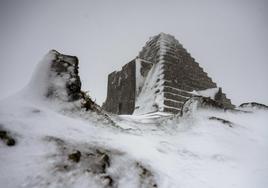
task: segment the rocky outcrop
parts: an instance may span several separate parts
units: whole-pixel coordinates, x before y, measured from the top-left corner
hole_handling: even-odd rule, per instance
[[[61,97],[61,99],[69,101],[74,101],[82,98],[81,89],[81,82],[80,78],[78,74],[79,73],[78,68],[79,70],[78,63],[78,58],[75,56],[73,56],[61,54],[55,50],[53,50],[49,52],[54,54],[54,59],[52,60],[52,64],[51,64],[49,77],[51,78],[50,87],[49,85],[47,96],[50,97],[52,96],[57,97]]]
[[[223,124],[225,124],[229,126],[229,127],[233,127],[233,123],[231,121],[217,117],[213,116],[212,116],[207,119],[212,120],[213,120],[221,122]]]
[[[1,140],[8,146],[14,146],[16,143],[16,141],[11,134],[11,133],[3,128],[1,124],[0,127],[0,140]]]
[[[137,187],[158,188],[154,173],[150,169],[146,167],[140,162],[133,160],[135,159],[130,158],[123,152],[111,149],[107,149],[101,146],[88,144],[89,143],[71,143],[62,139],[54,137],[48,136],[43,139],[44,140],[55,145],[57,149],[56,152],[47,157],[50,159],[52,158],[56,161],[51,165],[52,176],[56,175],[57,176],[63,177],[62,181],[64,181],[64,174],[72,174],[72,177],[76,178],[80,174],[84,174],[88,176],[88,178],[93,178],[101,187],[112,188],[120,187],[120,181],[125,181],[129,178],[133,178]]]
[[[67,55],[59,53],[55,50],[51,50],[44,58],[39,64],[32,79],[28,85],[24,90],[24,95],[30,99],[34,98],[38,100],[42,100],[60,103],[57,108],[65,108],[61,111],[68,113],[76,114],[79,116],[87,116],[86,111],[96,112],[100,116],[95,116],[96,118],[100,118],[109,123],[115,124],[108,115],[104,112],[100,106],[93,101],[86,91],[81,90],[81,80],[79,74],[79,59],[75,56]]]
[[[249,102],[247,103],[243,103],[238,107],[243,108],[251,108],[255,109],[268,110],[268,106],[260,103],[253,102]]]
[[[51,61],[51,65],[49,71],[49,84],[47,94],[46,96],[49,98],[55,98],[63,101],[70,102],[78,101],[81,103],[81,107],[87,110],[91,110],[97,112],[102,112],[101,107],[96,104],[90,97],[86,92],[81,90],[81,80],[79,74],[79,61],[77,57],[63,54],[60,53],[55,50],[51,50],[49,53],[54,55]]]
[[[185,101],[186,102],[182,105],[181,116],[194,113],[194,111],[198,110],[199,109],[213,109],[226,110],[226,109],[223,104],[210,98],[211,97],[194,96],[192,97]]]

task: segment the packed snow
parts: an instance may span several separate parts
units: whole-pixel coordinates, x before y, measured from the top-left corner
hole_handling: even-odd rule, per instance
[[[67,102],[60,99],[50,100],[44,97],[48,79],[43,68],[38,68],[30,84],[20,92],[0,102],[0,129],[8,132],[16,141],[15,146],[8,146],[0,139],[0,185],[5,188],[34,187],[44,188],[51,187],[77,187],[81,188],[96,187],[125,187],[129,188],[148,187],[171,188],[251,188],[255,187],[266,188],[268,184],[268,110],[250,109],[246,112],[237,112],[203,109],[196,110],[189,116],[182,117],[164,113],[154,113],[139,115],[110,115],[115,125],[103,120],[98,113],[88,111],[78,110],[76,102]],[[47,70],[52,57],[47,57],[39,64]],[[97,171],[100,160],[105,161],[105,157],[109,156],[104,166],[105,171]],[[81,160],[74,162],[73,156],[75,157],[79,150],[81,154]]]
[[[140,93],[137,97],[136,101],[134,114],[143,114],[151,112],[155,112],[159,110],[163,105],[163,99],[162,94],[163,96],[162,89],[163,91],[162,80],[163,77],[162,72],[162,64],[157,63],[159,64],[154,64],[148,73],[148,74],[144,82],[144,84]],[[158,78],[160,78],[160,81],[158,81]]]
[[[143,75],[142,77],[141,70],[141,60],[140,58],[136,58],[135,60],[135,64],[136,70],[135,69],[136,77],[136,95],[137,97],[140,93],[145,81],[145,77]]]
[[[219,93],[219,88],[210,88],[208,89],[196,91],[195,90],[191,92],[189,93],[191,93],[198,96],[208,97],[212,99],[214,99],[216,94],[217,94],[218,91]]]
[[[159,49],[158,51],[159,57],[155,63],[153,65],[147,76],[143,82],[143,86],[136,99],[135,109],[134,114],[143,114],[155,112],[159,111],[163,111],[164,106],[163,95],[163,85],[164,81],[163,76],[164,78],[163,71],[163,64],[164,62],[163,57],[166,53],[166,51],[168,47],[166,46],[171,37],[163,33],[162,32],[157,42],[158,47]],[[139,61],[137,62],[136,60],[136,67],[140,68],[139,67]],[[138,83],[140,83],[141,78],[138,78]]]

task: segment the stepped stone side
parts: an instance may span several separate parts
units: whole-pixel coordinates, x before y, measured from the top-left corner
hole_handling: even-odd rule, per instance
[[[143,76],[145,81],[147,76],[148,71],[154,67],[158,66],[158,72],[153,74],[158,78],[156,80],[152,80],[150,88],[154,89],[152,99],[158,96],[163,96],[163,102],[158,100],[159,111],[170,112],[175,114],[180,112],[183,103],[190,97],[196,96],[191,91],[198,91],[213,88],[217,88],[217,85],[191,56],[183,46],[173,36],[162,33],[151,38],[146,44],[138,55],[138,59],[144,61],[141,65],[144,71],[139,74]],[[112,73],[109,75],[107,99],[103,107],[108,111],[118,114],[132,114],[135,107],[135,99],[139,98],[139,94],[144,87],[149,87],[144,83],[136,85],[135,74],[137,74],[134,59],[133,62],[128,64],[123,67],[122,71]],[[214,99],[222,104],[226,108],[235,108],[220,88]],[[123,77],[124,73],[131,77]],[[119,82],[119,78],[123,78],[123,81]],[[135,84],[137,88],[135,93]]]
[[[164,104],[165,104],[164,112],[172,112],[176,113],[176,112],[181,110],[182,106],[183,103],[190,98],[198,95],[193,94],[188,92],[170,87],[165,87],[163,91],[164,93],[165,100]],[[231,100],[226,97],[226,94],[222,93],[221,88],[220,88],[213,99],[223,105],[224,108],[234,108],[235,106],[231,104]]]
[[[194,95],[186,92],[191,92],[194,90],[203,90],[211,88],[216,88],[217,86],[207,74],[191,56],[175,38],[174,42],[168,42],[164,44],[166,51],[162,58],[163,62],[163,72],[165,81],[163,85],[164,87],[164,91],[165,103],[164,101],[165,106],[164,111],[170,112],[173,111],[177,111],[181,109],[181,105],[180,104],[185,102],[189,97]],[[222,103],[225,107],[230,108],[234,107],[229,99],[227,99],[225,94],[221,91],[220,97],[214,99]],[[173,37],[167,36],[171,39]]]
[[[218,94],[217,92],[214,99],[222,104],[224,104],[222,105],[226,108],[235,108],[235,107],[231,102],[231,100],[227,98],[225,93],[223,93],[221,88],[219,88]]]
[[[182,111],[180,109],[168,107],[164,107],[163,112],[165,112],[174,114],[178,114]]]
[[[150,39],[143,48],[141,52],[139,54],[139,58],[143,59],[152,63],[157,63],[159,59],[160,55],[160,50],[158,41],[160,41],[161,37],[162,36],[158,35]]]

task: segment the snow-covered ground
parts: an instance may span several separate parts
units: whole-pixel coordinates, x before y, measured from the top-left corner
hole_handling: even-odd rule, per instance
[[[46,77],[42,79],[31,80],[31,84],[20,92],[0,102],[0,130],[4,130],[17,141],[14,146],[8,146],[0,139],[0,187],[7,188],[30,187],[77,187],[81,188],[96,187],[123,187],[136,188],[140,187],[183,188],[267,188],[268,181],[268,111],[252,109],[252,113],[232,112],[227,112],[204,109],[198,110],[186,117],[180,117],[159,113],[143,115],[134,115],[110,116],[116,124],[111,124],[94,112],[72,110],[76,104],[57,100],[49,100],[39,96],[43,90],[36,92],[38,85],[42,83]],[[77,163],[69,156],[79,151],[81,155]],[[210,117],[217,117],[228,121],[224,122],[218,119]]]

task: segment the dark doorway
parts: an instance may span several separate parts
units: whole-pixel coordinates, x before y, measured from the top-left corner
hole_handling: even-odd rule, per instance
[[[118,113],[121,114],[122,114],[122,103],[119,103],[118,108]]]

